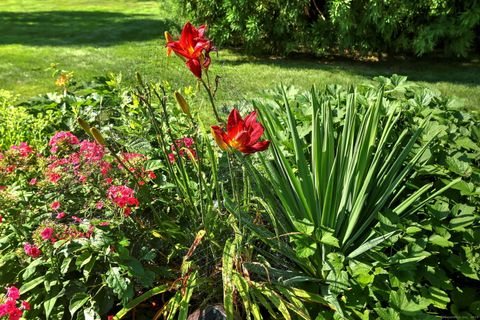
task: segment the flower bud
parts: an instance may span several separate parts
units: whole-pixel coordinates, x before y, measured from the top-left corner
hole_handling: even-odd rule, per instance
[[[180,107],[184,113],[190,117],[191,117],[190,109],[188,104],[183,96],[177,91],[175,91],[174,95],[177,102]]]
[[[92,136],[92,133],[90,132],[91,128],[87,122],[81,118],[77,118],[77,122],[88,135]]]
[[[101,145],[106,145],[105,139],[103,137],[100,132],[97,128],[91,128],[90,131],[93,136],[97,142],[98,143]]]
[[[135,75],[138,83],[143,87],[144,87],[143,79],[142,78],[139,72],[136,72]]]

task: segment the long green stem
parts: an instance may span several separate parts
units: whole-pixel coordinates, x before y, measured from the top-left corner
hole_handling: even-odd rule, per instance
[[[213,95],[210,88],[207,84],[203,79],[200,79],[200,80],[208,94],[210,100],[217,122],[221,123],[223,122],[219,115],[215,104]]]

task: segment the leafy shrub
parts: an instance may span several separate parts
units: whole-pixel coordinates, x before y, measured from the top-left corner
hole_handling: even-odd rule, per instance
[[[251,52],[262,51],[277,54],[286,54],[300,50],[319,54],[346,50],[350,52],[395,52],[422,55],[442,49],[447,55],[466,56],[480,41],[476,35],[480,19],[480,4],[475,1],[453,1],[445,2],[433,0],[411,1],[393,1],[387,2],[379,0],[351,1],[338,0],[328,1],[314,1],[298,0],[285,2],[259,1],[248,0],[244,1],[210,1],[183,0],[184,9],[197,21],[210,24],[213,37],[218,43],[236,47],[243,46]]]
[[[433,315],[478,316],[478,259],[480,255],[478,203],[478,170],[479,152],[478,121],[456,107],[454,103],[427,89],[417,87],[402,77],[395,76],[390,78],[377,78],[384,90],[382,101],[385,109],[381,114],[384,119],[397,109],[401,115],[392,127],[394,140],[406,133],[414,135],[423,126],[415,151],[425,150],[408,182],[402,180],[393,200],[368,219],[368,204],[381,204],[381,201],[371,201],[371,197],[389,189],[376,187],[366,194],[366,207],[362,207],[359,222],[374,224],[365,229],[365,237],[352,247],[343,247],[342,228],[315,225],[318,221],[309,217],[307,190],[315,190],[321,196],[334,187],[348,190],[349,184],[323,182],[309,189],[310,171],[322,174],[314,177],[330,177],[320,164],[330,163],[335,168],[343,157],[329,158],[332,152],[325,133],[336,127],[337,153],[345,143],[341,132],[347,132],[348,107],[354,97],[360,107],[356,114],[363,120],[358,129],[370,123],[369,118],[363,115],[362,107],[373,112],[374,101],[378,101],[378,88],[361,87],[355,95],[341,87],[331,86],[316,99],[315,94],[298,94],[293,89],[275,94],[274,100],[260,101],[257,105],[264,117],[267,131],[274,142],[274,158],[262,161],[267,179],[258,181],[265,211],[261,218],[244,217],[244,222],[269,249],[259,252],[264,262],[245,265],[251,278],[255,277],[256,281],[244,296],[259,300],[258,286],[264,286],[282,295],[286,305],[296,298],[325,305],[319,317],[332,318],[342,310],[345,317],[365,319],[371,316],[384,319],[401,318],[424,318]],[[333,191],[323,206],[310,212],[325,214],[325,209],[335,205],[335,199],[346,192]],[[404,190],[420,196],[432,184],[438,190],[450,189],[442,195],[429,193],[426,199],[411,197]],[[360,189],[369,181],[368,175],[350,186]],[[463,303],[458,297],[462,291],[471,294],[468,304]],[[307,290],[309,294],[284,290],[284,286]],[[324,139],[315,153],[312,149],[320,136]],[[317,220],[324,223],[336,222],[342,215],[334,215],[332,220]],[[458,170],[460,164],[448,158],[452,157],[463,160],[463,170]],[[333,118],[324,117],[329,105],[333,110]],[[376,176],[373,184],[389,181]],[[271,195],[268,191],[278,196],[278,204],[270,199]],[[384,157],[382,163],[384,169],[389,162],[390,157]],[[389,130],[388,121],[378,129]],[[315,107],[315,101],[321,101],[323,108]],[[389,145],[388,152],[395,152],[394,144]],[[355,197],[350,197],[350,206],[355,206]],[[311,162],[304,158],[304,153],[313,157]],[[360,166],[368,156],[355,163]],[[315,110],[322,116],[312,117]],[[408,205],[412,205],[414,210],[406,210]],[[316,252],[326,252],[317,258]],[[364,135],[356,134],[358,140]]]
[[[50,110],[37,114],[31,113],[27,107],[21,106],[15,106],[16,100],[14,96],[10,93],[5,91],[0,91],[0,150],[4,149],[13,145],[26,141],[31,145],[35,147],[39,147],[43,145],[47,136],[52,133],[51,127],[57,125],[60,116],[58,111]]]

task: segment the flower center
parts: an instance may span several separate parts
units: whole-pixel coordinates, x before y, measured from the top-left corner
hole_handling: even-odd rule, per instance
[[[237,148],[241,145],[236,139],[232,139],[229,143],[230,146],[236,149],[239,149]]]

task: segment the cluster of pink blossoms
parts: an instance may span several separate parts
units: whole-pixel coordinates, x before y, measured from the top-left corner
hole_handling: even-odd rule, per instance
[[[197,156],[196,152],[192,147],[194,140],[189,137],[185,137],[180,139],[175,140],[175,144],[172,144],[170,148],[171,148],[172,153],[169,153],[168,156],[170,163],[174,163],[176,161],[175,154],[178,149],[178,151],[179,156],[185,158],[186,152],[189,158],[192,157],[196,158]]]
[[[112,186],[108,189],[107,193],[107,197],[113,202],[121,208],[123,208],[125,216],[129,216],[131,213],[131,207],[135,207],[139,206],[139,201],[134,196],[135,191],[127,186],[121,185],[123,186]]]
[[[7,174],[14,172],[17,169],[21,169],[26,167],[28,162],[32,160],[32,157],[28,157],[36,152],[32,149],[27,143],[23,142],[18,145],[14,145],[9,148],[4,154],[0,153],[0,174],[3,172]]]
[[[105,147],[93,141],[84,140],[80,141],[76,136],[69,132],[58,132],[50,140],[51,151],[53,155],[49,157],[50,163],[47,168],[46,175],[52,183],[57,183],[64,175],[69,173],[74,175],[80,183],[85,183],[89,177],[100,169],[101,174],[106,177],[112,167],[111,163],[102,159],[105,157]],[[63,153],[60,151],[67,151]]]
[[[51,226],[53,227],[48,226],[43,228],[39,233],[39,237],[44,241],[48,241],[52,244],[59,240],[70,240],[84,238],[91,238],[93,234],[95,229],[94,225],[90,225],[88,231],[84,232],[80,230],[74,226],[70,226],[55,224]],[[39,257],[43,252],[34,244],[28,243],[24,243],[24,252],[29,256],[35,259]],[[83,221],[79,218],[72,216],[72,220],[79,219],[75,222],[81,222]],[[37,242],[39,241],[37,238]]]
[[[16,145],[11,146],[10,150],[14,150],[22,157],[27,157],[35,152],[33,150],[27,143],[23,142],[19,144],[21,145],[16,146]]]
[[[57,152],[59,147],[63,145],[74,145],[79,144],[79,141],[77,137],[70,132],[60,131],[62,132],[58,132],[50,139],[49,144],[50,148],[51,147],[50,151],[51,153],[55,153]]]
[[[25,243],[24,246],[24,250],[27,255],[35,259],[39,257],[40,256],[42,252],[36,245],[28,243]]]
[[[49,242],[54,243],[58,240],[69,240],[83,238],[89,238],[93,236],[94,230],[94,226],[90,225],[87,232],[83,232],[79,230],[74,226],[56,225],[55,230],[50,227],[45,227],[40,233],[40,237],[44,240],[51,241]],[[72,216],[72,220],[73,219],[76,218],[75,216]],[[79,222],[82,222],[81,218]]]
[[[21,301],[19,308],[17,305],[17,303],[20,297],[20,293],[18,289],[14,286],[7,288],[7,295],[6,293],[7,301],[0,305],[0,318],[7,316],[9,320],[18,320],[22,317],[25,310],[30,310],[30,304],[26,301]]]

